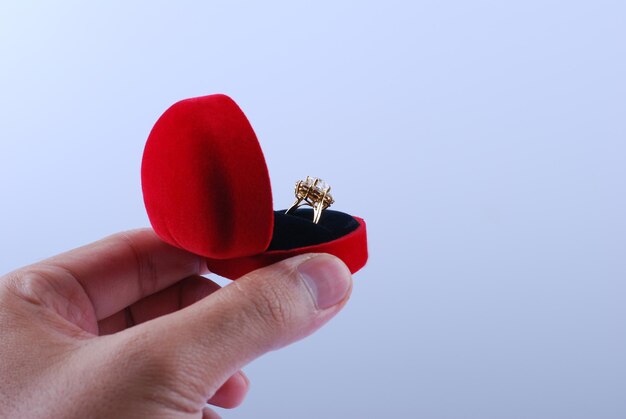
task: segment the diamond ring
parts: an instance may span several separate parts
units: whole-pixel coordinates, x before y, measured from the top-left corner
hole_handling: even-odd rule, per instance
[[[330,193],[331,187],[321,179],[307,176],[307,179],[296,182],[295,192],[296,200],[292,206],[284,213],[286,214],[304,205],[313,206],[314,212],[313,222],[317,224],[321,218],[322,212],[333,204],[334,200]]]

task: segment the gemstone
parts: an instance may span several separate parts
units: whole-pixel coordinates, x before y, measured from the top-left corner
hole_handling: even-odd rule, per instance
[[[323,191],[325,191],[327,188],[328,190],[328,184],[324,181],[322,179],[318,179],[318,181],[316,187]]]

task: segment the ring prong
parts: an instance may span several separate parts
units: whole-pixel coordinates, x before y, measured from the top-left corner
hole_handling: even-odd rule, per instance
[[[315,206],[314,211],[314,217],[313,222],[316,224],[318,224],[321,218],[323,206],[320,204],[319,204]]]
[[[293,205],[288,209],[285,212],[285,214],[288,214],[293,210],[297,209],[300,205],[299,205],[302,200],[302,199],[297,198]]]
[[[313,207],[314,212],[313,221],[315,224],[319,223],[324,210],[325,210],[333,204],[334,200],[330,193],[331,187],[320,178],[307,176],[305,180],[298,181],[295,185],[295,192],[296,200],[292,206],[284,212],[287,214],[300,207],[306,205]]]

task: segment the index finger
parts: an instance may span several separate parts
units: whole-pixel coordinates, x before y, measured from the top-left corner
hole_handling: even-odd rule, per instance
[[[48,259],[38,264],[61,268],[68,273],[82,286],[92,303],[98,320],[105,318],[121,310],[144,297],[155,293],[189,276],[205,273],[205,263],[202,257],[190,253],[166,244],[150,229],[141,229],[116,234],[96,242]]]

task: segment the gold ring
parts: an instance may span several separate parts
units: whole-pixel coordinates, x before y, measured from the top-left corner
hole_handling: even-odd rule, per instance
[[[307,176],[307,179],[296,182],[295,192],[296,200],[292,206],[284,213],[286,214],[304,205],[313,206],[314,212],[313,222],[317,224],[321,218],[322,212],[333,204],[334,200],[330,193],[331,187],[321,179]]]

